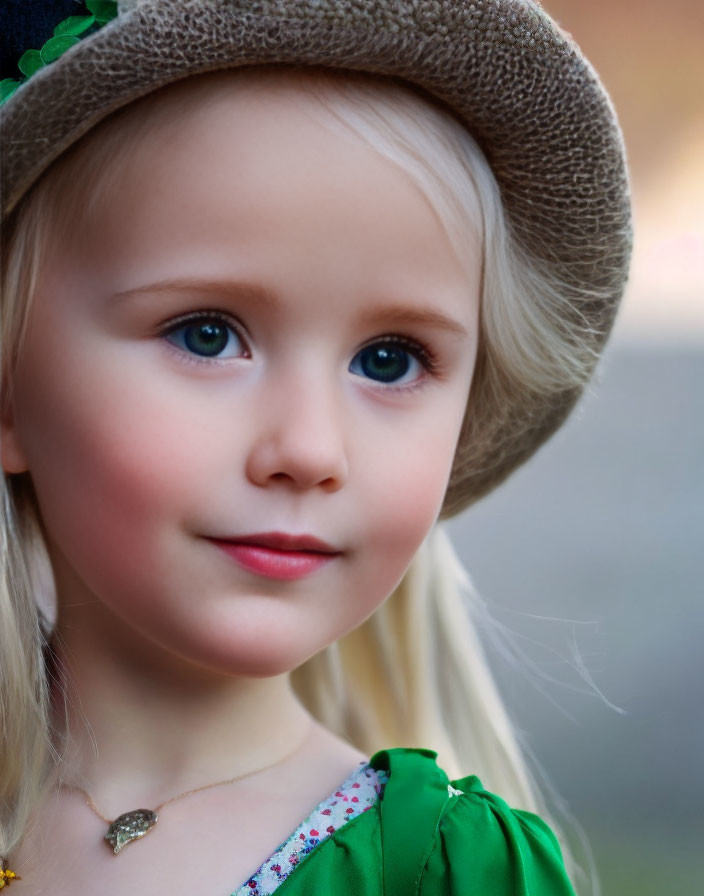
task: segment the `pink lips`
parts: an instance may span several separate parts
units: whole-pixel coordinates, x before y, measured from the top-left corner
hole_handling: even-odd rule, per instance
[[[235,536],[230,539],[208,539],[226,553],[242,567],[252,572],[271,578],[292,581],[310,574],[340,554],[333,547],[318,539],[308,535],[296,536],[275,532],[257,534],[246,536]]]

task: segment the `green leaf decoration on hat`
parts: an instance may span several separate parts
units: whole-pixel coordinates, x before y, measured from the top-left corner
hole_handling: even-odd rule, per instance
[[[20,82],[16,80],[8,78],[0,81],[0,105],[14,93],[19,86]]]
[[[117,4],[116,0],[85,0],[85,4],[88,10],[94,15],[96,20],[99,25],[103,25],[117,16]]]
[[[76,36],[82,33],[97,20],[94,14],[89,16],[72,16],[59,23],[54,30],[54,36],[69,35]]]
[[[79,42],[79,38],[66,35],[52,37],[45,43],[40,52],[41,59],[44,65],[48,64],[54,61],[72,46]]]
[[[42,68],[52,63],[71,47],[80,42],[80,35],[88,36],[117,16],[118,10],[116,0],[85,0],[85,6],[90,14],[82,16],[71,16],[58,23],[54,29],[53,36],[39,49],[30,49],[24,52],[18,62],[18,68],[25,77],[21,79],[5,79],[0,82],[0,105],[10,98],[18,88]]]
[[[18,67],[23,74],[28,78],[38,70],[44,66],[40,51],[31,49],[23,54],[18,63]]]

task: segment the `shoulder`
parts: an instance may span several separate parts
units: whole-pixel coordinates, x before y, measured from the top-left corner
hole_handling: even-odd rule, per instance
[[[474,775],[451,781],[435,760],[437,754],[429,750],[394,749],[377,752],[370,760],[373,767],[387,770],[389,775],[380,808],[385,894],[416,894],[423,896],[475,896],[484,892],[496,896],[575,896],[564,866],[558,841],[549,826],[538,816],[529,812],[510,808],[502,798],[484,789],[479,778]]]

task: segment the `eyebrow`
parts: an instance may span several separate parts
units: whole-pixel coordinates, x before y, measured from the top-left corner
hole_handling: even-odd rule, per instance
[[[363,314],[362,323],[372,324],[377,322],[392,325],[413,324],[441,329],[460,337],[465,338],[469,336],[467,329],[455,319],[437,310],[399,304],[382,305]]]
[[[145,294],[154,294],[176,292],[197,292],[218,297],[236,296],[242,298],[249,298],[264,304],[274,306],[278,304],[278,298],[274,292],[261,285],[242,281],[217,281],[190,279],[181,279],[161,281],[114,294],[110,299],[119,302],[127,301]]]
[[[219,298],[234,297],[248,299],[275,308],[281,303],[274,291],[260,284],[243,281],[177,279],[162,281],[113,294],[110,299],[118,302],[129,301],[142,295],[177,292],[196,292]],[[467,330],[459,321],[437,310],[399,303],[379,305],[366,310],[360,317],[360,323],[368,325],[377,324],[391,325],[412,324],[437,328],[466,339],[469,335]]]

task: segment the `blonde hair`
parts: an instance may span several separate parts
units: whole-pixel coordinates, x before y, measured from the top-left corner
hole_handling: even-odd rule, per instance
[[[436,526],[429,534],[394,593],[365,623],[293,672],[292,679],[298,695],[316,717],[367,753],[392,746],[432,746],[451,778],[472,772],[515,807],[545,812],[532,782],[473,625],[470,582],[441,527]],[[558,310],[561,289],[522,257],[504,220],[498,187],[485,157],[469,133],[451,114],[407,86],[369,76],[307,70],[306,87],[319,99],[325,122],[363,140],[405,170],[426,195],[443,224],[461,260],[468,233],[481,233],[484,243],[480,357],[475,375],[483,381],[482,395],[500,396],[499,384],[507,377],[544,391],[578,388],[589,375],[594,358],[574,350],[578,340]],[[41,521],[28,473],[1,478],[2,540],[0,587],[0,856],[7,855],[21,841],[35,806],[60,779],[67,720],[54,716],[47,661],[50,619],[37,604],[36,562],[42,547]],[[98,200],[110,180],[113,160],[123,161],[140,140],[125,140],[125,126],[134,134],[153,128],[173,113],[168,97],[174,86],[114,114],[56,162],[14,212],[8,240],[2,244],[1,397],[6,402],[12,386],[12,373],[35,284],[51,234],[62,219],[68,227],[74,211]],[[227,85],[243,71],[226,71],[197,77],[203,88],[178,97],[178,108],[204,103],[213,84]],[[154,101],[149,115],[135,114],[138,105]],[[264,77],[278,67],[257,67],[254,77]],[[442,515],[450,515],[454,507],[446,501]],[[477,394],[473,382],[468,407]],[[80,171],[80,189],[72,189]]]

